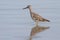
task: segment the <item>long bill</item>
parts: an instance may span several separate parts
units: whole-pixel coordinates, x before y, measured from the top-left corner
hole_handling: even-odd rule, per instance
[[[27,9],[29,7],[26,7],[22,9]]]

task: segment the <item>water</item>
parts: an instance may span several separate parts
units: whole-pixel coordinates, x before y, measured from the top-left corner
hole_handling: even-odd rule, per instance
[[[44,22],[40,22],[39,25],[44,26],[48,26],[51,28],[46,30],[43,32],[39,33],[35,36],[36,37],[32,39],[35,40],[60,40],[60,0],[45,0],[41,1],[41,0],[38,1],[32,0],[33,1],[29,0],[30,1],[22,0],[9,0],[11,1],[5,0],[0,0],[0,40],[28,40],[29,38],[29,37],[31,30],[35,25],[34,26],[35,23],[31,18],[28,10],[23,10],[21,9],[29,4],[31,4],[34,10],[35,11],[40,15],[45,18],[50,20],[52,22],[47,23],[49,22],[42,23]],[[36,7],[36,5],[37,5],[37,6]]]

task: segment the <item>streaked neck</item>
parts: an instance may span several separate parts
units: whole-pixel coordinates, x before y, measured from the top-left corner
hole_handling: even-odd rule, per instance
[[[33,13],[32,7],[29,7],[29,9],[31,17],[32,17],[32,13]]]
[[[33,7],[29,7],[29,11],[32,12],[33,11],[32,8]]]

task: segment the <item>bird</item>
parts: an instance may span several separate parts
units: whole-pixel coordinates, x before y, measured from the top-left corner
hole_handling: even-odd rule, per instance
[[[44,21],[49,22],[51,21],[44,18],[32,10],[32,5],[26,5],[28,6],[22,9],[24,10],[25,9],[29,9],[31,18],[35,21],[36,27],[40,21],[42,22],[46,22]]]

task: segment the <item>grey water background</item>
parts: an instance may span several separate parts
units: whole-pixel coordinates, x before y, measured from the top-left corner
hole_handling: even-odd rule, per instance
[[[31,18],[28,10],[22,10],[22,8],[23,8],[30,4],[30,6],[31,4],[33,9],[36,13],[37,11],[37,15],[38,14],[45,18],[50,20],[52,22],[47,23],[49,22],[40,22],[39,24],[40,26],[44,26],[48,27],[49,25],[50,29],[48,29],[43,32],[37,34],[35,39],[34,37],[33,40],[60,40],[60,0],[0,0],[0,40],[27,40],[29,37],[31,30],[35,25],[34,26],[35,23]]]

